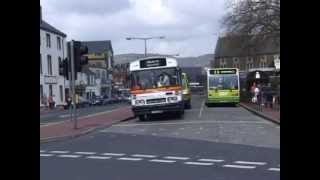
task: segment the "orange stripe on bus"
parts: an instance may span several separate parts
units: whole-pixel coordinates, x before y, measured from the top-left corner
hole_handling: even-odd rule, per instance
[[[179,87],[173,86],[175,87],[171,87],[157,88],[152,89],[138,90],[131,90],[131,94],[135,94],[133,95],[147,93],[158,92],[165,91],[180,90],[183,88]]]

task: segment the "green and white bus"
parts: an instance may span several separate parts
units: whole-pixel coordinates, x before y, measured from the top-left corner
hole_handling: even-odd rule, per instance
[[[236,68],[214,68],[212,69],[207,69],[206,84],[206,92],[207,90],[206,96],[207,94],[206,103],[207,105],[219,103],[229,103],[238,104],[240,101],[240,89],[239,74],[239,70]]]

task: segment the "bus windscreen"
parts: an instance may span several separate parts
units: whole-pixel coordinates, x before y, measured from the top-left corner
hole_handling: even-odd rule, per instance
[[[132,88],[137,89],[143,89],[156,88],[170,86],[179,85],[179,78],[178,80],[179,75],[178,70],[175,68],[167,68],[165,69],[153,69],[147,70],[135,71],[131,73],[132,83]]]
[[[219,74],[213,76],[209,76],[209,88],[212,89],[216,89],[220,90],[227,89],[238,89],[238,77],[239,76],[230,74],[224,75],[217,75]]]

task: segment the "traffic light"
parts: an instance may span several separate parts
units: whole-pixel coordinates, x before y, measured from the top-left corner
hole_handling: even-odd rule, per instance
[[[64,76],[68,81],[69,79],[69,70],[70,70],[68,58],[66,58],[61,61],[59,61],[59,75]]]
[[[63,69],[64,71],[63,72],[64,76],[68,81],[69,79],[70,66],[68,65],[70,65],[68,57],[67,59],[66,57],[63,61],[63,66],[64,68]]]
[[[73,41],[73,47],[71,50],[71,42],[68,42],[67,44],[68,58],[69,66],[71,67],[71,60],[70,62],[71,56],[71,52],[73,52],[74,62],[74,75],[76,81],[77,79],[77,72],[81,72],[82,70],[82,66],[88,64],[88,57],[83,55],[88,54],[88,50],[87,46],[82,46],[80,41]],[[69,72],[71,72],[71,68],[70,68]]]
[[[82,46],[80,41],[74,41],[74,56],[75,68],[75,72],[81,72],[82,68],[82,66],[88,64],[88,57],[83,55],[85,55],[88,54],[88,50],[87,46]]]

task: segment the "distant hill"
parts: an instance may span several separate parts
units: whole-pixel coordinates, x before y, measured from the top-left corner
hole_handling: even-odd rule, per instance
[[[214,54],[206,54],[196,57],[185,57],[177,58],[179,63],[181,67],[209,67],[210,65],[210,60],[211,62],[214,58]]]
[[[214,54],[206,54],[196,57],[176,57],[177,60],[181,67],[206,67],[210,66],[210,61],[214,59]],[[115,64],[119,64],[128,63],[138,59],[144,57],[144,54],[139,54],[131,53],[129,54],[124,54],[114,55],[114,60]],[[148,54],[148,56],[163,56],[165,55],[159,54]]]

